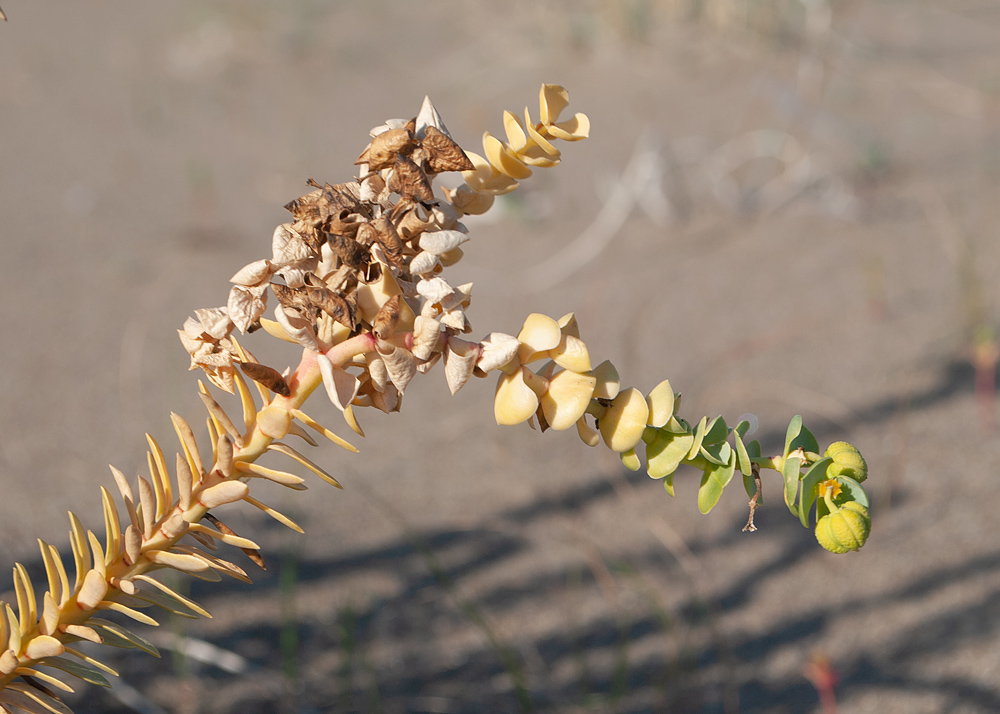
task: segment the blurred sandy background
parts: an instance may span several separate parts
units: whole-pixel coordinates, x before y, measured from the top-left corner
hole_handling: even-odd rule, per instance
[[[994,395],[1000,165],[1000,5],[989,1],[927,2],[681,0],[368,3],[225,1],[67,3],[3,0],[10,21],[0,26],[0,225],[5,271],[0,303],[4,407],[0,412],[0,533],[4,565],[23,559],[38,573],[36,537],[65,545],[67,508],[100,527],[98,484],[110,484],[109,462],[132,474],[145,467],[145,430],[170,444],[169,410],[201,420],[195,384],[174,331],[194,308],[222,305],[236,269],[269,253],[270,234],[308,179],[347,181],[371,127],[392,116],[412,116],[429,93],[459,144],[477,152],[484,128],[500,134],[502,109],[536,111],[539,84],[559,82],[594,123],[590,141],[565,146],[563,165],[540,171],[483,219],[468,221],[473,239],[452,276],[473,282],[473,335],[517,331],[528,312],[576,313],[593,356],[613,359],[626,381],[646,391],[666,376],[683,395],[685,416],[755,414],[765,450],[777,449],[790,416],[800,412],[823,442],[849,438],[868,456],[875,531],[862,553],[837,557],[824,552],[777,500],[776,481],[766,482],[758,534],[741,534],[747,499],[736,482],[709,518],[696,512],[697,473],[677,474],[677,498],[569,435],[494,426],[491,383],[475,381],[451,399],[439,369],[410,386],[401,415],[365,414],[361,456],[327,448],[313,455],[347,485],[343,493],[317,483],[307,495],[272,492],[270,500],[306,526],[300,538],[242,510],[228,514],[229,525],[265,544],[270,567],[254,588],[228,583],[191,590],[216,617],[204,623],[167,622],[149,637],[163,646],[184,633],[226,650],[206,663],[165,650],[163,660],[104,652],[124,676],[113,694],[86,686],[74,701],[78,712],[820,712],[819,695],[804,673],[811,660],[829,658],[841,712],[971,713],[1000,711],[1000,549],[995,545],[997,440]]]

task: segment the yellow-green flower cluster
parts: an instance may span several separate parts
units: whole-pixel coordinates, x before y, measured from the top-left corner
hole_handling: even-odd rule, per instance
[[[834,553],[844,553],[860,549],[869,537],[871,525],[867,497],[860,484],[867,479],[867,463],[858,449],[848,442],[838,441],[830,445],[824,453],[824,460],[830,460],[825,470],[825,480],[817,484],[817,521],[815,532],[816,539],[825,549]]]

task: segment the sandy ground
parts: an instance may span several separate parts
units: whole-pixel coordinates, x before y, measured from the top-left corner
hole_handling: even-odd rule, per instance
[[[591,140],[566,147],[563,166],[537,173],[485,218],[468,222],[473,238],[454,277],[474,281],[473,334],[517,330],[528,312],[576,313],[593,355],[613,359],[627,382],[647,390],[666,376],[683,395],[685,416],[754,414],[765,449],[777,449],[790,416],[800,412],[823,442],[849,438],[868,455],[875,526],[865,550],[846,557],[824,553],[773,496],[758,513],[759,532],[745,535],[746,497],[735,482],[710,517],[696,512],[696,474],[678,474],[677,498],[568,435],[494,426],[491,384],[476,382],[452,399],[439,369],[411,386],[401,415],[366,414],[361,456],[325,447],[314,455],[348,486],[268,495],[307,528],[300,538],[250,513],[232,512],[230,524],[264,544],[270,567],[252,588],[230,582],[190,589],[216,617],[204,622],[169,621],[148,636],[161,645],[185,634],[226,650],[207,659],[106,654],[123,675],[113,694],[87,686],[72,701],[78,712],[713,712],[820,713],[819,697],[803,672],[816,657],[830,659],[841,712],[1000,712],[1000,550],[993,542],[998,454],[992,384],[974,394],[973,334],[996,326],[1000,163],[1000,6],[987,1],[848,3],[767,3],[748,19],[737,2],[290,3],[240,2],[75,3],[3,1],[10,21],[0,27],[0,223],[6,276],[0,287],[1,368],[6,386],[0,421],[0,535],[5,565],[21,559],[40,577],[36,537],[65,546],[67,508],[99,529],[99,484],[111,485],[107,462],[133,474],[144,468],[145,430],[170,443],[169,410],[200,420],[195,383],[174,332],[193,309],[223,303],[234,270],[268,253],[271,232],[307,179],[347,181],[369,128],[392,116],[411,116],[429,93],[460,144],[477,151],[482,130],[501,131],[501,110],[532,106],[541,82],[559,82],[594,123]],[[627,210],[615,228],[609,196],[624,183]],[[286,363],[297,359],[256,339],[249,346]]]

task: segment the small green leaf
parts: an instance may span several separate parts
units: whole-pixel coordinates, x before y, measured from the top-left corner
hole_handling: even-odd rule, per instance
[[[758,440],[755,440],[746,445],[748,454],[751,459],[756,458],[760,458],[761,454],[761,448],[760,444]]]
[[[125,628],[115,623],[98,618],[90,618],[86,624],[99,632],[103,639],[103,644],[123,648],[136,648],[160,658],[157,648],[145,639]]]
[[[744,437],[749,429],[750,424],[747,420],[743,420],[734,427],[734,431],[739,435],[741,439]]]
[[[674,472],[687,455],[694,440],[694,436],[689,434],[675,434],[661,430],[656,439],[648,445],[646,451],[648,466],[648,473],[651,478],[663,478]]]
[[[698,502],[699,510],[704,514],[710,512],[720,499],[724,488],[728,484],[735,472],[735,453],[729,448],[729,460],[727,464],[720,466],[713,465],[704,472],[698,495]]]
[[[732,447],[726,442],[719,444],[713,444],[705,445],[704,443],[699,451],[700,456],[711,464],[722,466],[728,464],[732,451]]]
[[[752,476],[744,474],[743,479],[745,489],[748,496],[752,498],[757,491],[756,483]],[[762,505],[763,501],[762,497],[758,497],[757,505]]]
[[[800,521],[804,527],[809,527],[809,515],[811,508],[817,497],[817,485],[826,479],[826,468],[833,459],[826,457],[814,463],[802,478],[799,496],[799,513]]]
[[[641,462],[634,448],[620,454],[620,458],[624,466],[631,471],[638,471],[641,467]]]
[[[676,415],[670,418],[666,424],[662,428],[667,431],[677,434],[686,434],[690,432],[690,427],[685,420],[677,418]]]
[[[687,459],[692,459],[697,456],[702,443],[707,432],[708,422],[707,415],[700,420],[694,433],[694,440],[692,445],[687,454]]]
[[[111,685],[101,672],[96,669],[82,663],[62,657],[48,657],[39,660],[38,664],[58,669],[91,684],[108,688],[111,688]]]
[[[786,434],[783,456],[787,457],[793,448],[792,445],[793,441],[798,437],[802,427],[802,419],[801,415],[795,415],[792,419],[787,429]]]
[[[842,491],[841,496],[835,501],[839,503],[842,499],[845,501],[852,500],[867,508],[869,507],[869,500],[867,494],[862,485],[850,477],[844,476],[837,476],[836,481],[841,485]],[[846,498],[843,492],[847,493]]]
[[[752,466],[749,455],[742,439],[739,429],[737,428],[734,432],[734,437],[735,449],[737,456],[737,467],[744,476],[751,476],[752,472]],[[741,423],[746,425],[746,422]]]
[[[806,452],[819,453],[819,444],[815,437],[808,428],[803,425],[797,437],[792,441],[791,448],[792,451],[800,448]]]
[[[725,420],[720,415],[709,422],[706,429],[706,433],[703,440],[702,444],[717,444],[723,442],[727,437],[729,432]]]
[[[664,477],[663,481],[664,487],[667,493],[672,497],[676,494],[674,494],[673,477],[675,473],[671,472]]]
[[[786,505],[793,514],[797,516],[798,512],[795,503],[796,495],[799,487],[801,459],[796,457],[786,459],[783,470],[784,484],[784,498]]]

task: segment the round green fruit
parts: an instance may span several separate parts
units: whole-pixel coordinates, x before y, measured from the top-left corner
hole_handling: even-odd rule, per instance
[[[860,483],[867,479],[867,464],[859,450],[848,442],[839,441],[832,444],[828,447],[824,455],[826,457],[830,457],[834,460],[827,468],[827,477],[832,478],[840,476],[846,476]]]
[[[850,501],[834,512],[829,513],[818,521],[815,531],[816,538],[822,547],[833,553],[844,553],[860,549],[866,541],[870,532],[871,521],[867,509],[856,502]]]

